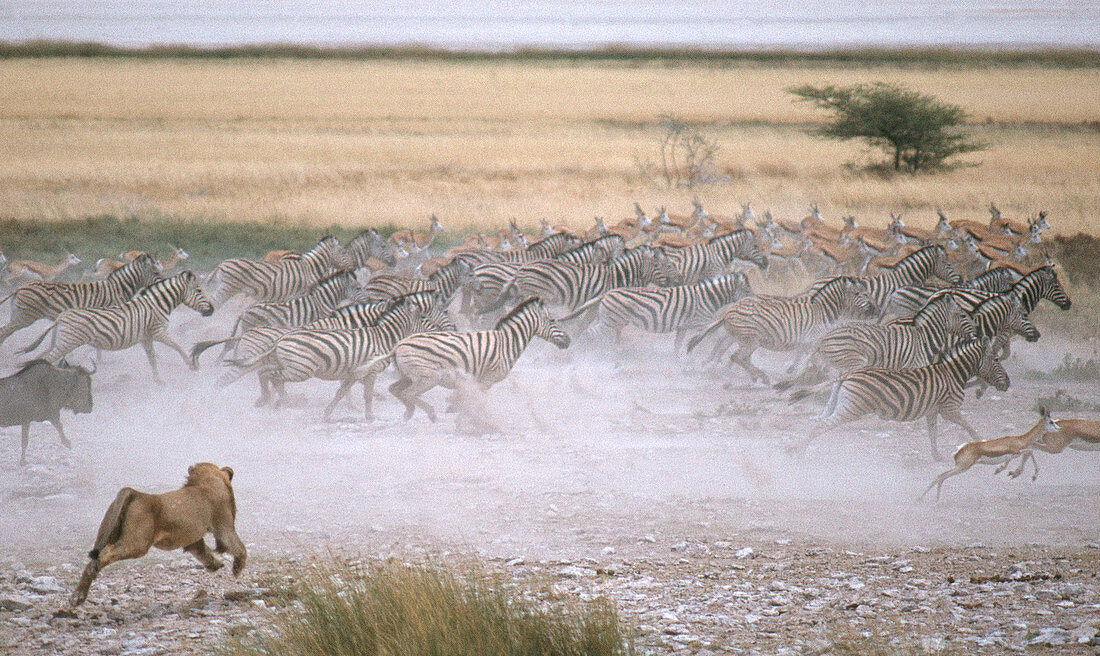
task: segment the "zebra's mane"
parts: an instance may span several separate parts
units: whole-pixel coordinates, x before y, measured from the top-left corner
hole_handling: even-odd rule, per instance
[[[861,282],[859,277],[847,275],[838,275],[830,279],[810,295],[810,300],[813,300],[838,283],[846,282],[854,284]]]
[[[137,268],[139,262],[147,262],[154,263],[155,261],[150,253],[142,253],[141,255],[110,273],[107,277],[108,280],[115,278],[121,277],[123,271],[129,271]]]
[[[541,304],[541,299],[538,297],[530,297],[520,303],[498,321],[494,326],[494,330],[499,330],[503,324],[523,312],[529,306],[536,303]]]
[[[173,276],[157,280],[137,290],[134,294],[134,299],[145,295],[151,291],[154,287],[161,286],[167,286],[167,283],[187,277],[194,279],[196,274],[188,269]]]
[[[938,249],[946,252],[943,246],[939,244],[934,244],[925,246],[911,253],[903,258],[895,264],[893,268],[896,270],[897,268],[910,261],[920,254]]]

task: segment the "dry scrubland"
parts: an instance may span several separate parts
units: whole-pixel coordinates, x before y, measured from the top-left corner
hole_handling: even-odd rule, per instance
[[[732,177],[729,184],[697,190],[713,211],[729,212],[743,201],[791,217],[816,200],[828,216],[849,211],[871,222],[900,209],[912,223],[932,222],[936,206],[953,215],[983,217],[991,199],[1012,216],[1047,208],[1058,233],[1091,229],[1100,198],[1099,78],[1094,70],[1005,67],[917,68],[811,65],[709,67],[605,62],[530,62],[12,59],[0,61],[0,204],[4,218],[60,220],[97,215],[159,219],[408,225],[436,211],[451,229],[496,227],[514,215],[531,226],[538,217],[587,223],[593,215],[626,216],[633,200],[685,210],[688,192],[659,190],[640,177],[635,159],[654,157],[659,115],[670,112],[699,125],[722,144],[719,166]],[[794,104],[784,88],[801,83],[851,83],[879,80],[899,82],[962,105],[972,114],[976,131],[992,148],[967,159],[983,165],[942,175],[886,180],[847,172],[842,163],[870,157],[860,145],[825,142],[804,135],[805,126],[823,116],[805,104]]]

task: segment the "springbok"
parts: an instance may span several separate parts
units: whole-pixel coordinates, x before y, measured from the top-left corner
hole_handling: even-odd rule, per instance
[[[17,279],[35,279],[47,281],[53,281],[69,268],[81,264],[81,259],[73,253],[68,253],[63,261],[57,265],[52,265],[30,260],[12,260],[7,264],[6,272],[8,280]]]
[[[1024,464],[1030,457],[1035,469],[1032,480],[1038,476],[1038,469],[1030,450],[1040,438],[1060,431],[1058,424],[1051,420],[1049,413],[1045,407],[1040,407],[1040,420],[1023,434],[1005,436],[991,439],[969,441],[959,446],[953,456],[955,467],[937,476],[922,493],[921,500],[934,487],[936,487],[936,500],[939,500],[942,484],[948,478],[966,471],[975,464],[983,464],[998,465],[995,474],[1007,468],[1010,462],[1018,456],[1023,457],[1023,462],[1018,470],[1009,474],[1014,478],[1022,473]]]

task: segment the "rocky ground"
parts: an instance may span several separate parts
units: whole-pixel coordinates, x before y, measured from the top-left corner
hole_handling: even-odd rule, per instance
[[[378,420],[367,424],[347,405],[329,425],[317,418],[334,385],[317,382],[293,387],[290,406],[280,411],[252,408],[253,382],[220,388],[216,366],[191,373],[167,350],[162,360],[163,387],[150,387],[143,353],[109,354],[95,377],[96,408],[92,414],[64,418],[74,450],[60,448],[49,425],[33,427],[28,467],[18,466],[17,430],[5,430],[0,450],[0,654],[194,654],[268,626],[283,598],[270,592],[306,560],[334,551],[372,558],[476,558],[525,582],[551,585],[564,594],[612,596],[652,653],[819,653],[836,642],[898,644],[922,652],[987,653],[1097,653],[1100,649],[1100,458],[1091,453],[1039,454],[1039,479],[994,477],[986,466],[948,480],[940,503],[915,499],[945,464],[931,459],[923,422],[899,426],[868,418],[820,437],[800,461],[784,455],[783,444],[814,432],[817,405],[795,405],[735,372],[672,356],[667,340],[653,338],[598,358],[580,347],[562,353],[537,342],[510,377],[486,396],[486,413],[499,431],[473,434],[461,417],[401,422],[401,408],[384,393],[374,402]],[[242,579],[202,571],[187,555],[161,552],[107,568],[75,614],[61,613],[106,507],[123,484],[154,492],[176,488],[196,460],[234,467],[239,529],[251,556]],[[1074,345],[1046,336],[1041,343],[1014,348],[1009,392],[968,399],[962,411],[985,437],[1021,432],[1036,422],[1035,399],[1055,392],[1096,403],[1094,382],[1052,382],[1028,373],[1053,368]],[[173,328],[185,344],[217,336],[228,324],[206,326],[190,315]],[[940,450],[947,454],[964,433],[941,422]],[[782,371],[785,358],[766,356],[757,359],[768,371]],[[444,396],[435,391],[427,396],[442,410]],[[1098,418],[1094,405],[1073,415]],[[3,345],[5,353],[30,336]]]
[[[868,643],[930,653],[1009,653],[1094,654],[1100,651],[1100,544],[1082,549],[1019,548],[997,549],[976,544],[960,548],[912,548],[896,551],[856,552],[780,539],[758,542],[694,539],[668,544],[646,535],[620,550],[607,546],[599,558],[527,561],[521,558],[489,558],[485,566],[507,572],[519,583],[551,587],[554,593],[572,596],[608,595],[616,601],[623,616],[637,627],[639,645],[653,653],[692,654],[823,654],[835,643]],[[73,565],[33,566],[11,561],[0,566],[0,648],[13,656],[46,654],[154,656],[160,654],[194,654],[231,639],[251,637],[288,603],[280,584],[299,573],[301,560],[253,562],[238,581],[220,573],[211,576],[185,557],[160,557],[108,570],[95,585],[88,603],[70,614],[64,604],[78,571]],[[425,550],[404,548],[377,557],[424,557]],[[432,558],[448,557],[428,550]]]

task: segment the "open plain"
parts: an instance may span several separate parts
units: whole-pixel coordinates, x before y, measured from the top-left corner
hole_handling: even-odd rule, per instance
[[[783,452],[788,441],[815,431],[820,401],[793,403],[729,365],[673,353],[672,338],[628,332],[622,345],[581,334],[567,351],[536,340],[508,378],[485,395],[493,432],[477,431],[462,413],[403,421],[384,374],[376,387],[375,422],[361,421],[361,400],[339,406],[334,423],[319,419],[336,383],[292,384],[288,408],[253,408],[254,378],[221,387],[216,363],[191,372],[175,354],[158,346],[165,385],[154,386],[140,348],[106,354],[94,378],[95,411],[63,418],[75,448],[64,450],[48,424],[33,426],[27,467],[18,464],[18,427],[0,431],[0,652],[16,654],[193,654],[262,632],[286,601],[278,585],[316,557],[479,560],[520,583],[540,582],[565,595],[608,595],[637,631],[642,653],[1006,653],[1096,653],[1100,625],[1100,459],[1093,453],[1038,454],[1039,478],[1009,479],[981,466],[949,480],[939,503],[916,497],[947,464],[931,460],[923,421],[901,424],[866,418],[823,435],[800,460]],[[1016,219],[1048,209],[1054,234],[1093,233],[1100,200],[1100,80],[1093,69],[752,66],[506,62],[197,61],[193,60],[0,59],[0,215],[12,229],[105,215],[156,224],[423,227],[432,212],[443,218],[451,244],[465,231],[493,232],[514,217],[532,232],[539,218],[586,228],[594,215],[623,219],[634,202],[686,212],[693,194],[715,213],[731,214],[744,203],[798,220],[815,201],[831,223],[851,212],[864,224],[883,225],[898,210],[914,225],[932,226],[936,211],[985,221],[990,201]],[[251,555],[242,579],[206,573],[186,554],[159,552],[105,569],[83,608],[59,615],[108,504],[124,484],[152,492],[175,488],[196,460],[234,467],[240,533]],[[783,92],[796,83],[898,81],[965,106],[988,150],[964,159],[981,164],[936,175],[882,177],[844,167],[874,157],[857,145],[823,142],[804,133],[821,116]],[[1098,362],[1095,290],[1084,284],[1067,286],[1075,307],[1062,313],[1044,301],[1034,314],[1041,341],[1013,344],[1009,391],[968,397],[961,410],[984,438],[1021,432],[1036,422],[1036,399],[1056,396],[1079,406],[1053,415],[1100,418],[1097,378],[1075,377],[1065,362]],[[724,183],[687,190],[659,188],[637,166],[655,156],[661,115],[672,113],[718,140]],[[229,305],[208,320],[185,308],[173,314],[170,331],[185,346],[226,335],[240,307]],[[0,345],[0,374],[7,375],[26,357],[14,353],[46,328],[42,321]],[[751,273],[758,292],[790,293],[806,281]],[[966,434],[941,421],[940,449],[947,454]],[[760,352],[756,362],[778,375],[789,358]],[[88,262],[115,254],[67,244]],[[83,347],[72,359],[90,363],[95,353]],[[441,410],[443,392],[426,395]]]

